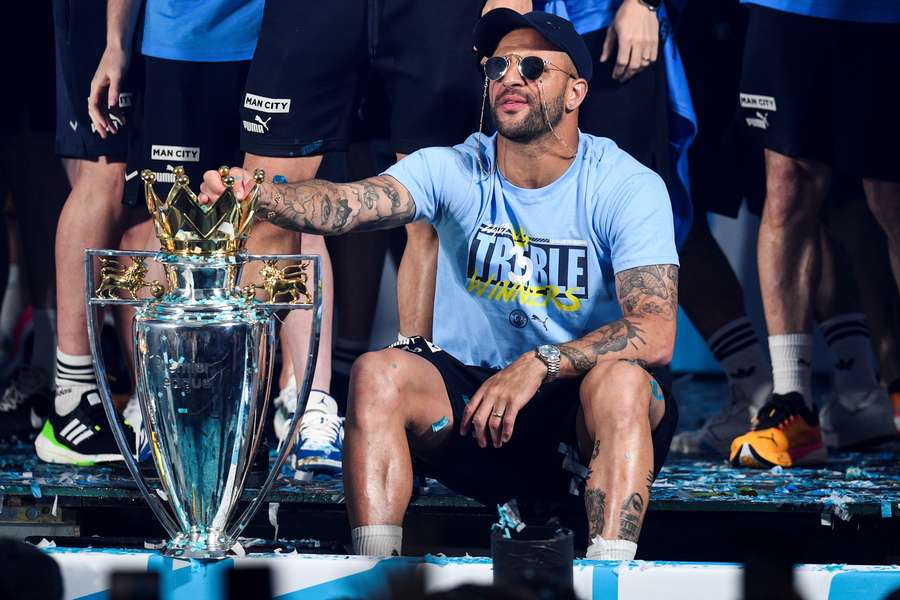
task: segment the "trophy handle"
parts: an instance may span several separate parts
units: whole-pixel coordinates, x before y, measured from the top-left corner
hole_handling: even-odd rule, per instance
[[[115,440],[123,457],[125,464],[135,481],[138,488],[167,533],[172,539],[179,534],[180,530],[159,497],[152,493],[139,468],[138,464],[130,450],[109,388],[100,340],[100,333],[102,322],[99,318],[102,308],[109,304],[121,304],[135,306],[142,306],[148,301],[142,300],[127,300],[96,298],[93,265],[95,256],[110,257],[114,256],[133,257],[154,257],[156,252],[94,250],[88,248],[85,252],[85,293],[88,333],[92,357],[102,404]]]
[[[273,304],[272,308],[288,308],[313,309],[313,316],[308,348],[308,354],[302,382],[300,387],[296,409],[293,415],[286,440],[293,440],[297,433],[307,402],[310,391],[318,353],[322,314],[321,271],[321,258],[317,255],[290,256],[290,258],[311,262],[313,266],[311,279],[314,284],[314,296],[312,305],[295,305]],[[248,506],[227,532],[227,539],[235,539],[249,523],[262,505],[273,485],[292,447],[292,443],[283,443],[266,480]],[[267,258],[254,256],[254,259]],[[289,257],[280,256],[281,259]]]

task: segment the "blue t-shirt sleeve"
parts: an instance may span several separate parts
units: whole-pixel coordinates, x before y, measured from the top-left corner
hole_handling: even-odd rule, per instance
[[[599,234],[607,240],[613,271],[617,273],[632,268],[656,264],[679,264],[675,241],[672,208],[665,185],[658,175],[650,171],[630,176],[621,183],[608,202],[598,204],[606,209],[598,211],[596,224]]]
[[[419,150],[407,156],[387,169],[383,174],[393,177],[405,187],[412,197],[416,207],[415,221],[423,219],[434,225],[439,220],[444,209],[442,205],[455,195],[448,190],[448,185],[458,185],[460,181],[454,177],[454,162],[451,148],[433,147]]]

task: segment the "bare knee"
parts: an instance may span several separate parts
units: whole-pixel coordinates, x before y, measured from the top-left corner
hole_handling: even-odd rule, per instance
[[[400,360],[403,350],[388,349],[363,354],[355,362],[351,371],[347,418],[359,425],[382,421],[386,418],[402,417],[402,393],[406,383],[406,375],[400,367]]]
[[[85,160],[80,161],[73,184],[73,190],[85,192],[80,194],[76,193],[69,197],[76,201],[89,202],[93,207],[99,203],[117,206],[121,205],[125,183],[125,164],[118,162],[108,162],[104,156],[95,161]]]
[[[646,371],[636,364],[621,360],[601,361],[584,376],[580,389],[580,396],[582,408],[586,415],[590,415],[587,420],[605,427],[632,427],[642,419],[649,419],[649,379]]]
[[[871,212],[882,228],[889,239],[893,241],[900,240],[900,183],[867,179],[864,181],[867,203]]]
[[[829,183],[828,169],[814,162],[790,158],[767,150],[766,164],[767,190],[763,218],[769,226],[781,229],[810,226],[818,223],[818,217]]]

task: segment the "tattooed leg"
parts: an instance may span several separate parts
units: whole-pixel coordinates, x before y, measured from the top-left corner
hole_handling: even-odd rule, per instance
[[[582,456],[590,456],[588,478],[585,491],[585,501],[590,541],[599,538],[607,542],[619,540],[636,544],[650,497],[649,490],[652,483],[653,464],[652,429],[659,423],[664,413],[664,403],[653,400],[652,377],[638,365],[622,361],[601,361],[588,372],[581,385],[581,429],[579,433]]]

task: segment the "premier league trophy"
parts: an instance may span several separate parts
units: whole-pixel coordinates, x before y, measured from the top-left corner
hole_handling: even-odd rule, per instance
[[[142,172],[147,205],[162,247],[160,253],[104,250],[86,250],[86,290],[90,342],[104,408],[125,462],[138,487],[171,538],[163,551],[164,555],[209,559],[224,557],[263,502],[292,445],[284,443],[261,488],[235,518],[254,456],[261,446],[272,381],[276,311],[299,309],[314,311],[307,360],[297,405],[287,439],[294,439],[306,403],[316,359],[321,316],[320,267],[318,255],[248,255],[243,249],[253,221],[263,171],[256,170],[253,191],[240,201],[233,194],[234,179],[224,167],[219,169],[227,189],[214,205],[200,205],[182,168],[175,169],[175,183],[164,202],[154,192],[155,175],[149,171]],[[136,307],[132,328],[137,393],[159,481],[144,479],[113,404],[100,346],[100,330],[105,306],[124,305]],[[252,263],[260,264],[259,282],[240,287],[242,271]],[[164,282],[146,280],[149,260],[159,262],[165,274]]]

